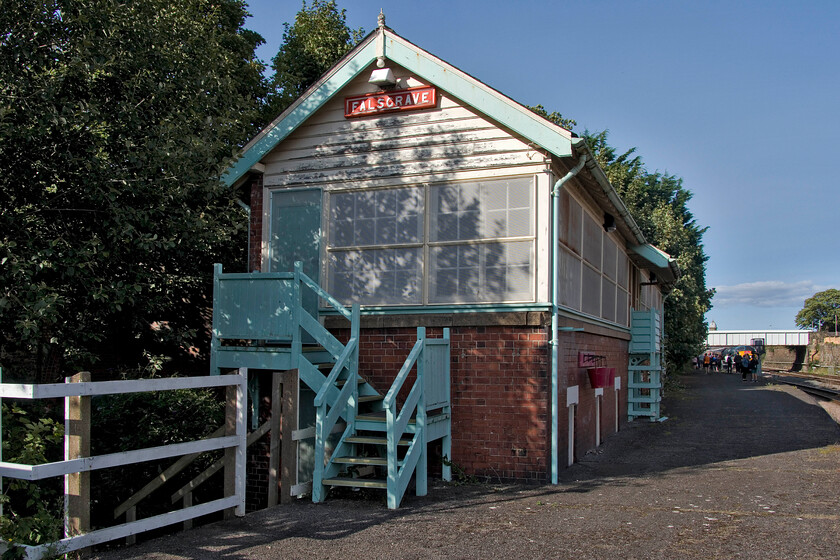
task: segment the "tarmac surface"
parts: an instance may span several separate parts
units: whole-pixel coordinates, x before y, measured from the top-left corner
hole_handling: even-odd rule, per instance
[[[634,421],[562,473],[559,486],[504,485],[498,481],[460,484],[433,483],[426,498],[407,495],[398,511],[387,510],[380,494],[346,493],[321,505],[306,500],[149,541],[133,547],[94,554],[100,560],[126,560],[346,558],[539,558],[610,559],[742,558],[747,559],[840,558],[840,425],[811,396],[765,378],[756,384],[740,381],[740,376],[698,372],[682,374],[663,400],[664,422]]]

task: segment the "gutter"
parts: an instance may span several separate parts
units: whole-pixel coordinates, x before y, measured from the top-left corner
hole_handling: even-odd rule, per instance
[[[558,396],[559,378],[559,342],[558,337],[559,329],[559,254],[558,250],[559,242],[559,204],[560,194],[566,183],[580,172],[588,160],[592,160],[584,153],[576,165],[563,177],[556,182],[551,192],[552,200],[552,245],[551,249],[552,259],[552,284],[551,305],[552,309],[551,326],[551,464],[551,484],[558,485],[559,473],[558,430],[559,402]]]
[[[680,277],[681,273],[675,260],[657,248],[648,243],[638,225],[623,201],[617,194],[603,170],[596,162],[588,146],[583,138],[573,140],[574,148],[581,151],[584,155],[588,155],[588,160],[586,164],[587,169],[598,184],[610,203],[614,206],[622,221],[627,225],[637,244],[629,248],[660,270],[667,270],[674,279],[668,284],[672,287],[673,283]]]
[[[589,171],[607,197],[609,201],[616,209],[621,218],[628,227],[640,246],[648,243],[635,220],[632,216],[624,203],[615,191],[603,170],[596,162],[583,138],[579,138],[574,141],[574,147],[584,153],[589,155],[586,166]]]

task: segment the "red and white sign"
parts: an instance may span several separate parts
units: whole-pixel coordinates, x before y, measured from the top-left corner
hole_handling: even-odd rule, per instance
[[[387,112],[424,109],[437,107],[437,101],[436,88],[429,86],[424,87],[412,88],[405,90],[373,93],[359,96],[345,98],[345,117],[348,118],[379,114]]]

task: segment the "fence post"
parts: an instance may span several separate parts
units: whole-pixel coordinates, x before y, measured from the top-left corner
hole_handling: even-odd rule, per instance
[[[0,461],[4,460],[3,459],[2,450],[2,443],[3,439],[2,434],[2,405],[4,399],[0,398]],[[0,494],[4,494],[4,486],[3,477],[0,477]],[[0,502],[0,517],[4,516],[4,507],[2,502]],[[0,368],[0,385],[2,382],[2,368]]]
[[[90,432],[91,396],[72,396],[65,398],[65,460],[71,460],[90,456]],[[64,481],[65,509],[65,536],[69,537],[90,532],[90,471],[67,474]],[[81,372],[65,380],[68,383],[91,382],[90,372]],[[78,557],[88,557],[90,553],[89,548],[78,551]]]
[[[193,501],[192,499],[193,495],[192,492],[187,492],[183,497],[182,501],[182,505],[183,509],[187,509],[193,505]],[[184,521],[183,524],[183,528],[185,531],[193,529],[193,519],[191,518]]]
[[[283,376],[282,429],[281,467],[280,478],[280,504],[290,504],[292,500],[292,486],[297,483],[297,443],[293,439],[293,431],[297,430],[299,372],[295,369],[285,372]]]
[[[226,448],[224,452],[223,476],[224,480],[223,488],[224,496],[227,497],[234,495],[236,490],[235,470],[236,464],[236,448]],[[236,435],[237,403],[237,387],[233,385],[226,387],[225,425],[225,436]],[[223,515],[224,519],[229,521],[233,516],[233,509],[225,509]]]
[[[137,510],[136,505],[129,508],[125,513],[126,519],[126,523],[133,522],[137,520]],[[129,546],[136,544],[136,540],[137,538],[135,534],[126,536],[126,545]]]
[[[239,502],[233,513],[238,517],[244,517],[246,509],[246,473],[247,451],[247,407],[248,393],[247,388],[248,368],[239,368],[240,382],[236,387],[236,408],[237,412],[236,419],[236,432],[239,442],[235,450],[235,492],[239,499]]]

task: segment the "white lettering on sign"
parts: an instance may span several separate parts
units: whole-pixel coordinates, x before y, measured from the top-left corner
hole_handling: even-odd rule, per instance
[[[387,112],[433,108],[437,105],[436,88],[428,86],[406,90],[387,92],[381,92],[359,96],[345,98],[345,117],[347,118],[379,114]]]

